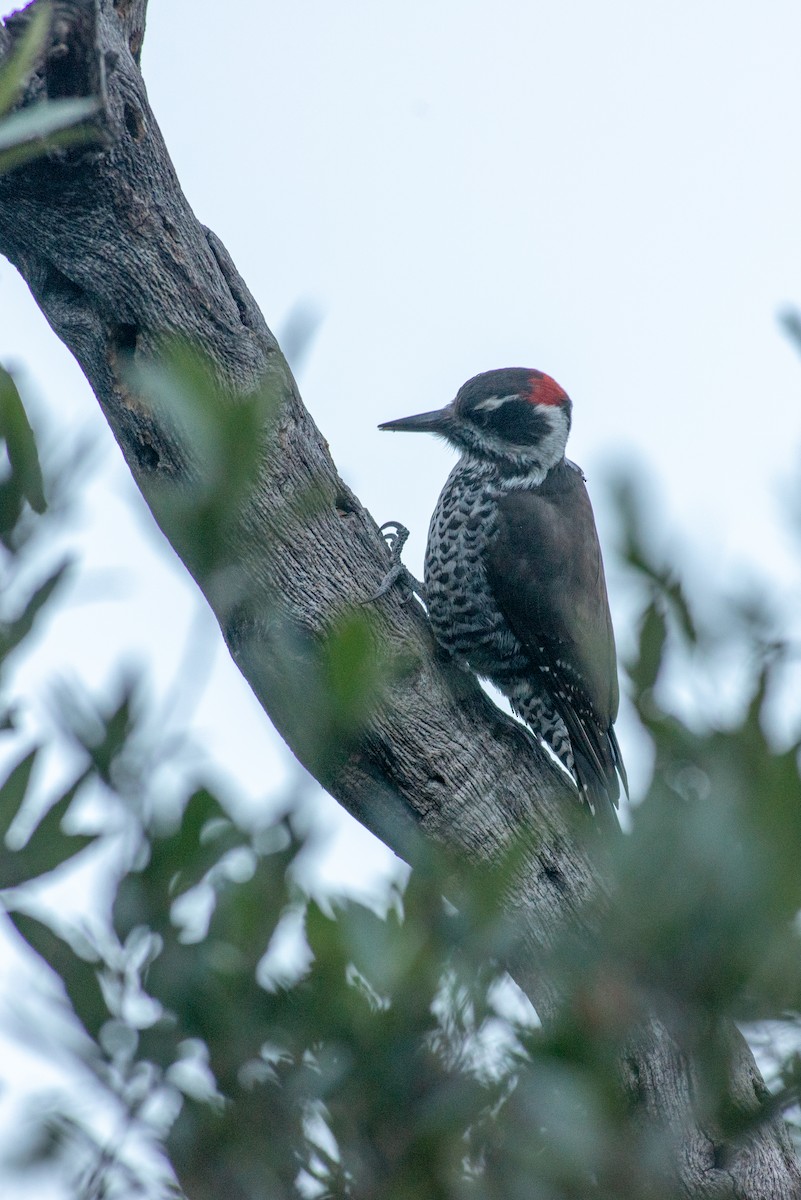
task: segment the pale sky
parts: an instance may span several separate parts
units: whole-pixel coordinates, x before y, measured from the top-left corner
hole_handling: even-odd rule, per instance
[[[228,0],[224,13],[208,0],[152,0],[142,62],[150,98],[186,194],[200,219],[222,238],[276,333],[297,304],[313,307],[322,321],[299,382],[343,475],[379,521],[401,518],[412,530],[405,561],[419,576],[428,518],[454,457],[435,441],[378,434],[379,421],[441,406],[478,370],[529,365],[551,373],[574,399],[574,425],[568,453],[585,468],[604,541],[614,534],[604,483],[614,463],[636,461],[656,500],[650,518],[699,586],[735,587],[744,572],[760,569],[791,612],[796,606],[795,543],[783,520],[801,451],[801,360],[778,328],[777,311],[801,300],[801,164],[797,130],[801,101],[801,8],[796,3],[690,2],[412,0],[402,6],[306,0],[281,5]],[[89,432],[99,443],[78,526],[69,537],[83,566],[18,682],[30,701],[30,728],[41,725],[40,688],[55,675],[69,674],[102,691],[122,661],[145,664],[164,705],[189,658],[208,662],[208,680],[185,687],[175,716],[249,805],[260,805],[288,775],[285,752],[214,636],[215,624],[148,520],[82,374],[48,328],[12,267],[0,260],[0,362],[18,367],[56,444]],[[390,859],[330,806],[325,811],[337,838],[325,860],[326,879],[360,879],[367,890]],[[643,784],[648,765],[624,711],[618,728],[635,786]],[[621,644],[630,636],[623,583],[613,570],[609,585]],[[11,972],[26,969],[11,945],[1,960]]]

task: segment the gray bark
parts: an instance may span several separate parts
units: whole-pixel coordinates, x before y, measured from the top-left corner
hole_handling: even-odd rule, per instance
[[[527,733],[495,709],[475,682],[437,655],[422,609],[394,590],[371,608],[377,639],[411,659],[363,736],[333,763],[318,762],[308,724],[308,704],[298,704],[290,682],[303,668],[304,646],[315,644],[336,617],[374,594],[389,562],[377,525],[336,472],[324,440],[305,408],[277,343],[220,241],[193,216],[180,188],[148,101],[139,68],[146,0],[73,0],[58,3],[51,47],[21,101],[27,105],[47,95],[102,95],[102,145],[53,154],[0,180],[0,251],[18,267],[50,325],[79,361],[145,499],[156,509],[164,482],[178,486],[192,471],[191,455],[161,414],[132,389],[124,361],[131,353],[140,361],[157,352],[165,335],[177,334],[205,347],[222,382],[235,393],[248,394],[267,382],[282,399],[277,424],[271,428],[260,474],[232,532],[231,547],[238,574],[237,589],[219,588],[185,550],[185,562],[207,594],[233,658],[289,746],[345,808],[401,854],[411,857],[420,834],[476,868],[497,862],[512,845],[523,845],[518,871],[505,896],[518,946],[507,966],[543,1015],[553,1010],[553,986],[541,969],[567,918],[585,920],[602,897],[598,858],[575,833],[577,798]],[[765,1122],[745,1144],[728,1155],[692,1117],[692,1067],[663,1026],[654,1021],[635,1038],[623,1069],[646,1117],[669,1126],[676,1138],[682,1188],[687,1195],[782,1200],[801,1195],[801,1176],[782,1122]],[[748,1109],[763,1097],[764,1087],[749,1050],[740,1038],[733,1089]],[[25,17],[10,18],[0,30],[0,58],[9,53]],[[297,499],[313,491],[317,502],[299,523]]]

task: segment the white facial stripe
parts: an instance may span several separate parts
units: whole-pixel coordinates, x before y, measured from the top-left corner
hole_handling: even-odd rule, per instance
[[[514,445],[486,434],[486,449],[476,455],[477,463],[482,463],[487,452],[496,453],[515,469],[515,473],[504,475],[503,489],[527,488],[539,486],[550,469],[563,458],[569,431],[569,417],[562,406],[540,405],[539,409],[550,427],[535,447]]]
[[[475,411],[494,411],[507,402],[520,399],[519,394],[511,394],[502,397],[496,396],[490,397],[475,405]]]

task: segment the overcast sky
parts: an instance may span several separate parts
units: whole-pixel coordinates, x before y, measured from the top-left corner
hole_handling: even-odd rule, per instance
[[[249,0],[152,0],[142,61],[150,99],[189,200],[200,219],[222,238],[276,333],[299,304],[320,317],[319,328],[300,378],[305,401],[330,443],[338,467],[379,521],[400,518],[413,530],[405,561],[419,575],[428,519],[453,457],[441,443],[378,434],[379,421],[443,405],[472,373],[501,366],[534,366],[554,375],[574,399],[574,428],[568,452],[587,472],[603,538],[614,532],[604,486],[614,463],[636,461],[657,500],[651,516],[696,581],[729,587],[758,567],[791,606],[793,540],[783,519],[801,450],[801,361],[776,322],[781,307],[801,301],[800,6],[788,0],[758,6],[744,0],[689,2],[412,0],[403,5],[305,0],[280,5]],[[23,686],[32,695],[55,671],[102,690],[122,662],[145,663],[156,693],[175,709],[175,674],[207,664],[207,682],[182,689],[174,716],[251,806],[262,803],[288,774],[285,753],[214,635],[214,623],[153,529],[81,373],[46,325],[14,269],[0,260],[0,361],[17,368],[55,442],[90,433],[99,446],[73,542],[83,565],[36,655],[25,664]],[[338,836],[326,863],[327,877],[370,882],[389,860],[329,807],[327,820]],[[621,642],[626,642],[626,596],[614,570],[609,584]],[[620,739],[641,784],[647,764],[633,742],[628,751],[625,711]],[[9,949],[8,970],[23,970]]]

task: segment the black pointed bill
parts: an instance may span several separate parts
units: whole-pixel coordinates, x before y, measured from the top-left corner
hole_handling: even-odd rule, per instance
[[[383,423],[378,426],[379,430],[388,431],[443,433],[449,425],[452,417],[451,406],[442,409],[406,417]]]

